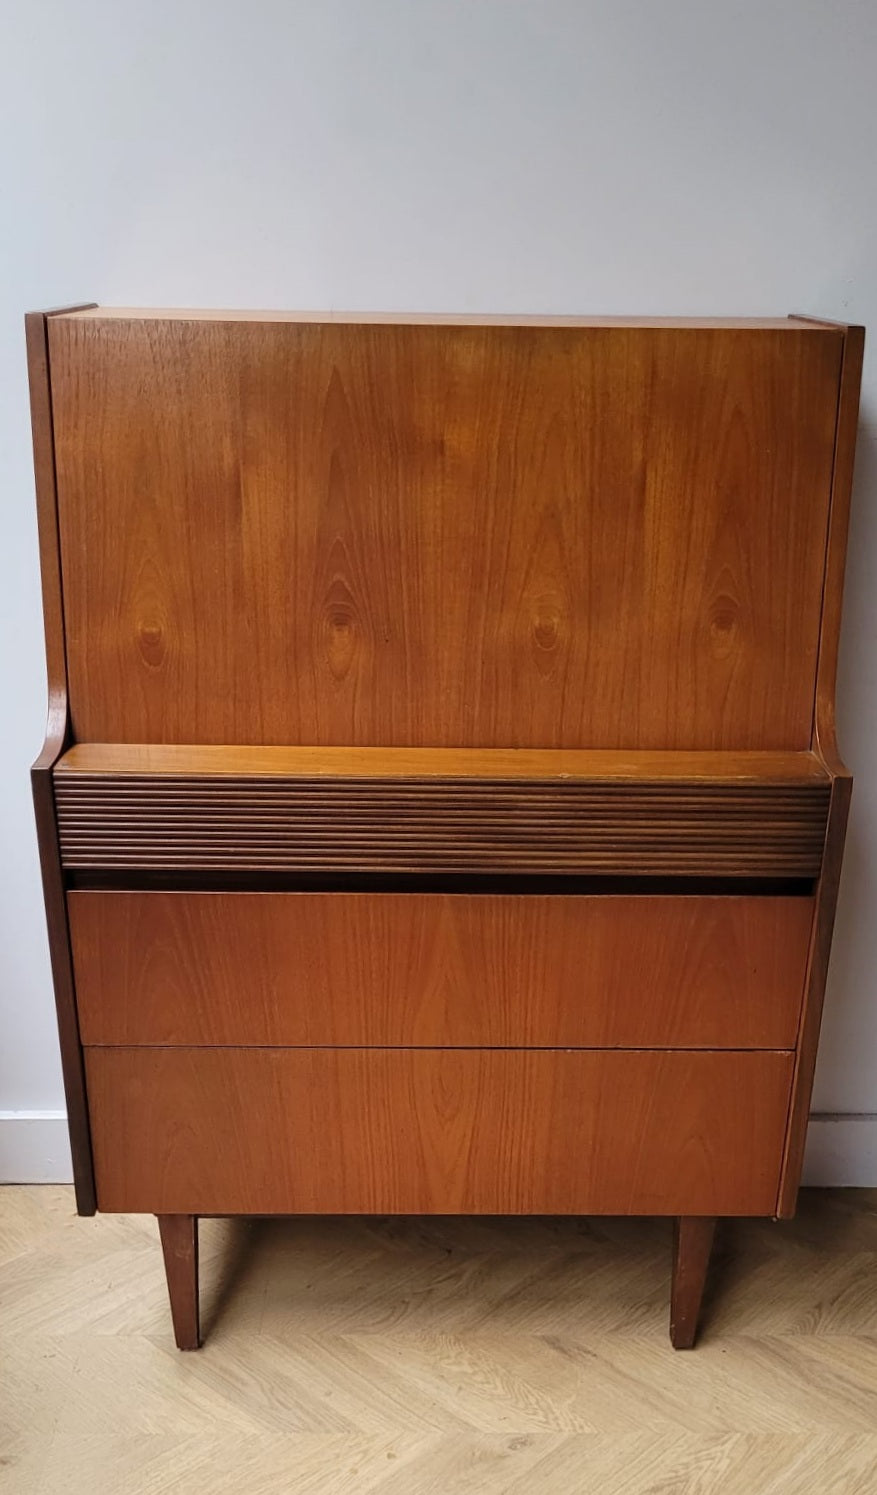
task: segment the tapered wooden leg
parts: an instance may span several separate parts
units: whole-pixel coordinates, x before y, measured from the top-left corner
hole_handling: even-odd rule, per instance
[[[186,1215],[157,1215],[162,1247],[176,1344],[180,1350],[196,1350],[200,1346],[198,1263],[198,1216]]]
[[[716,1221],[714,1217],[681,1216],[674,1221],[674,1251],[671,1295],[670,1338],[674,1349],[689,1349],[693,1347],[697,1332],[700,1309],[712,1246]]]

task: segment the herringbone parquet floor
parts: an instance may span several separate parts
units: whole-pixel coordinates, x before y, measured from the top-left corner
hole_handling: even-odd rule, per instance
[[[201,1222],[204,1350],[183,1356],[173,1348],[155,1222],[138,1216],[76,1220],[69,1189],[6,1188],[0,1196],[0,1491],[14,1495],[505,1495],[877,1495],[877,1191],[805,1192],[795,1223],[727,1222],[718,1241],[701,1345],[694,1353],[673,1354],[666,1339],[670,1222],[627,1220],[318,1219]]]

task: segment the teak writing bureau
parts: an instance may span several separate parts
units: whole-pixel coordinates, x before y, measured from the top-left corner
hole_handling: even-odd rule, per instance
[[[642,1213],[677,1217],[670,1332],[677,1347],[692,1344],[715,1216],[792,1214],[796,1200],[851,782],[834,745],[835,670],[863,331],[816,321],[493,319],[122,311],[88,307],[27,318],[50,693],[49,734],[33,776],[79,1211],[153,1211],[159,1219],[178,1344],[196,1346],[198,1214],[463,1212]]]

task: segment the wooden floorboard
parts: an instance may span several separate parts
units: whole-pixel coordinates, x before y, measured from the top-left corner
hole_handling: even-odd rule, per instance
[[[287,1495],[580,1495],[714,1495],[872,1495],[877,1488],[877,1191],[807,1191],[795,1222],[736,1221],[720,1227],[699,1349],[674,1356],[667,1338],[671,1238],[668,1220],[317,1219],[201,1222],[204,1350],[184,1357],[173,1346],[157,1231],[150,1216],[75,1218],[70,1189],[9,1187],[0,1191],[0,1492],[11,1495],[74,1495],[121,1491],[128,1495]]]

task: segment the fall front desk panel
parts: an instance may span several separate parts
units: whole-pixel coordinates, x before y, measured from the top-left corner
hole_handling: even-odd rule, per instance
[[[136,892],[80,890],[67,896],[100,1209],[168,1213],[517,1213],[770,1214],[776,1210],[813,909],[809,896],[644,896]]]

